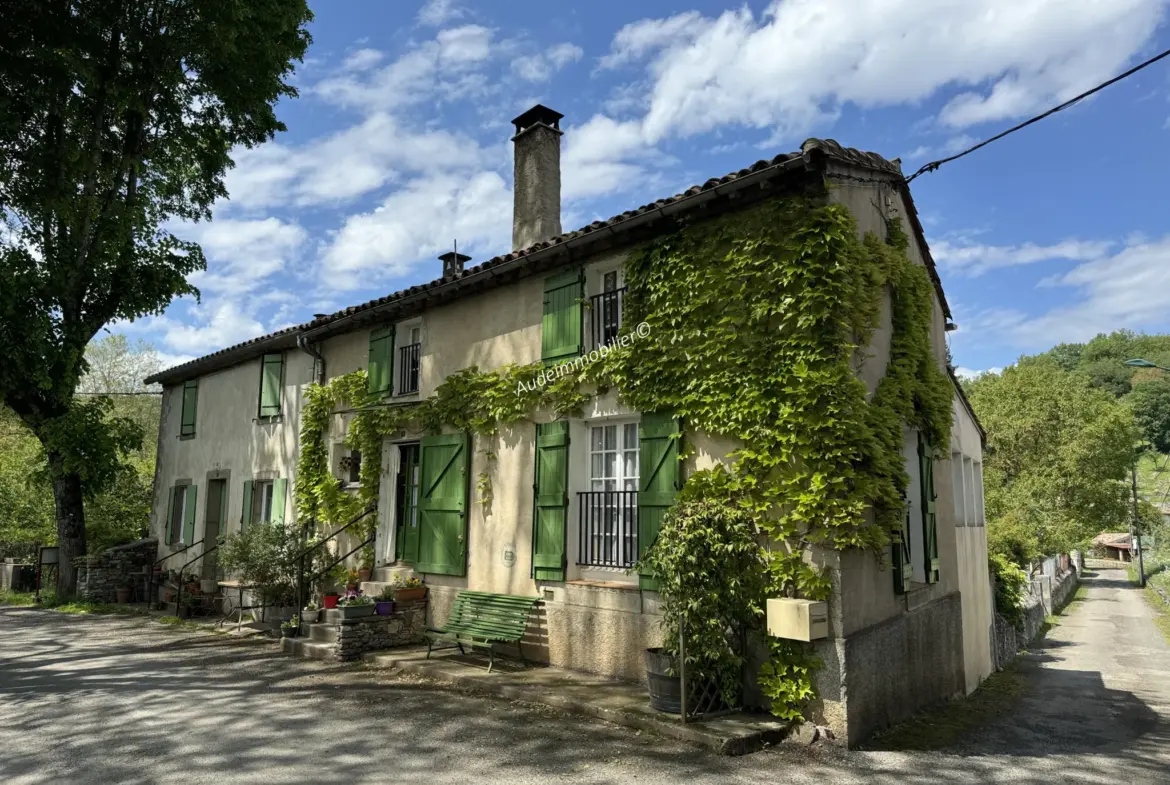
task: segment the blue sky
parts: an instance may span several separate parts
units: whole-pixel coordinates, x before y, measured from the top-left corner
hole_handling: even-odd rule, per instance
[[[227,183],[232,198],[216,207],[214,222],[176,228],[204,245],[210,269],[196,277],[203,301],[179,300],[163,315],[114,328],[152,342],[168,365],[435,277],[453,238],[476,262],[509,250],[511,226],[510,119],[539,100],[563,113],[563,221],[566,231],[677,191],[822,136],[901,160],[907,172],[1077,94],[1170,45],[1163,23],[1170,0],[783,0],[742,3],[590,2],[351,0],[314,3],[313,44],[293,80],[302,94],[277,108],[289,130],[264,147],[240,153]],[[1120,328],[1170,332],[1170,234],[1164,183],[1170,176],[1170,62],[1162,62],[1076,107],[915,181],[913,191],[959,330],[950,335],[955,364],[970,371],[1002,367],[1021,355]]]

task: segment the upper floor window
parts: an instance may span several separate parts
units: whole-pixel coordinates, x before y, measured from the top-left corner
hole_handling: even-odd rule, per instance
[[[589,490],[578,494],[580,521],[580,549],[578,563],[585,566],[616,567],[631,567],[638,559],[637,518],[637,497],[639,477],[639,436],[637,423],[591,425],[589,440]]]
[[[189,380],[183,385],[181,411],[180,437],[194,437],[196,430],[197,394],[198,384],[197,380]]]
[[[394,326],[383,326],[371,330],[369,337],[369,346],[367,371],[368,375],[368,392],[372,395],[389,395],[391,391],[394,336]]]
[[[614,270],[602,273],[601,284],[601,292],[590,297],[591,331],[591,340],[594,348],[612,343],[619,338],[622,322],[623,299],[626,291],[620,271]]]
[[[403,327],[403,335],[405,343],[399,347],[398,366],[398,376],[397,395],[418,393],[421,362],[421,326],[416,326]]]
[[[262,361],[259,400],[259,418],[265,418],[278,417],[281,413],[282,384],[283,370],[283,355],[279,353],[264,355]]]

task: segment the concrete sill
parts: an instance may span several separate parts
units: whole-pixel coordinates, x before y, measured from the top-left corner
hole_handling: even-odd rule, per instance
[[[593,588],[611,589],[635,592],[639,591],[639,586],[635,583],[630,583],[610,581],[586,580],[571,580],[564,582],[569,586],[577,586]]]

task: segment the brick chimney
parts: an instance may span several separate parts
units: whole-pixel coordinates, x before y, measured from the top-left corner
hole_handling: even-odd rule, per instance
[[[562,132],[559,128],[559,121],[564,115],[539,104],[512,120],[517,132],[512,139],[514,146],[514,203],[513,250],[519,250],[562,233],[561,223],[560,140]]]

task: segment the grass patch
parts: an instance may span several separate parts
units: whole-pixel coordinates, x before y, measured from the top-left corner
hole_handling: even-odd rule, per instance
[[[50,590],[43,591],[41,603],[36,603],[35,594],[31,592],[15,592],[7,590],[0,592],[0,604],[12,607],[32,607],[64,613],[82,615],[96,614],[109,615],[147,615],[146,611],[128,606],[109,603],[79,600],[59,601],[54,593]]]
[[[1014,662],[988,677],[978,689],[970,695],[922,712],[896,727],[877,733],[862,745],[860,749],[875,750],[934,750],[951,747],[975,730],[1007,714],[1027,690],[1027,683]]]
[[[16,607],[26,607],[35,605],[35,594],[31,592],[17,592],[9,590],[2,590],[0,593],[0,605]]]

